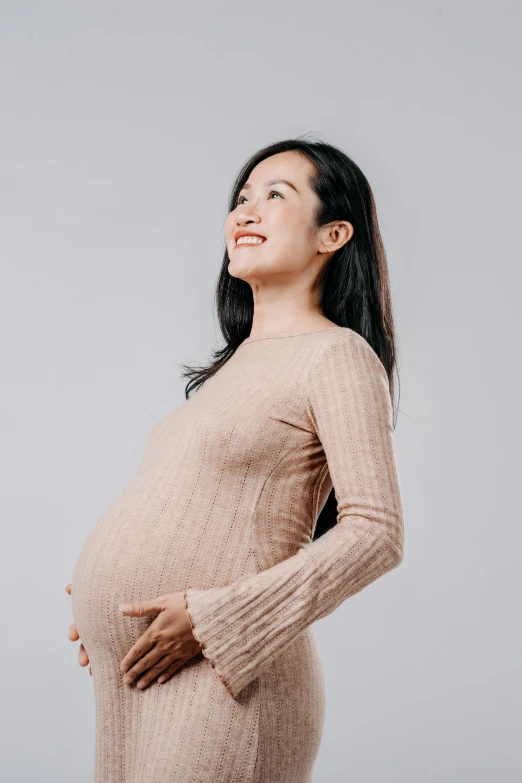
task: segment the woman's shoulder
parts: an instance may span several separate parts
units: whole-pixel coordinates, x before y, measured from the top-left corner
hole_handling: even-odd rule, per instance
[[[338,327],[325,329],[320,336],[312,365],[319,368],[323,365],[327,365],[333,370],[337,364],[340,372],[346,364],[360,363],[373,365],[374,369],[387,377],[387,373],[381,360],[375,350],[365,338],[358,332],[349,327],[337,326]]]
[[[385,427],[393,427],[393,414],[388,375],[379,357],[364,337],[350,328],[341,327],[323,335],[313,357],[305,385],[305,396],[308,419],[322,441],[326,438],[337,439],[348,421],[358,422],[368,417],[378,417]]]

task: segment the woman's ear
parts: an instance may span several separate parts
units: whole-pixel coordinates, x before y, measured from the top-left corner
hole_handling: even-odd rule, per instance
[[[349,241],[352,237],[354,233],[353,225],[347,221],[336,221],[320,228],[318,253],[334,253]]]

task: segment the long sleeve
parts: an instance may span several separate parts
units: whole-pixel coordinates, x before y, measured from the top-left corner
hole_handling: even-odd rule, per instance
[[[273,658],[279,654],[309,625],[330,613],[346,599],[401,563],[403,556],[403,510],[393,442],[392,408],[387,375],[375,352],[359,334],[349,331],[340,338],[322,345],[310,368],[305,401],[308,419],[323,448],[337,500],[337,524],[324,535],[303,547],[294,555],[265,570],[225,585],[204,590],[187,587],[185,599],[195,636],[229,693],[235,698],[243,688],[265,670]]]

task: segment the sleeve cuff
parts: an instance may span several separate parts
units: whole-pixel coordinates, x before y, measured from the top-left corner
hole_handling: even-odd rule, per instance
[[[189,603],[189,595],[188,591],[201,594],[203,594],[207,591],[199,591],[190,586],[185,589],[184,594],[185,605],[191,625],[194,638],[198,641],[201,646],[201,651],[204,656],[210,663],[215,672],[219,677],[227,692],[236,700],[239,691],[234,691],[224,674],[218,668],[214,659],[211,655],[204,640],[200,635],[199,630],[196,626],[195,620],[192,614],[191,600]]]

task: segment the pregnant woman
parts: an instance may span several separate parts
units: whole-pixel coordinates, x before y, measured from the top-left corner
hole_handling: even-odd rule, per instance
[[[323,670],[311,625],[400,563],[403,557],[403,513],[393,440],[393,375],[396,353],[388,273],[370,185],[357,165],[335,146],[302,138],[280,142],[260,150],[242,168],[233,187],[225,225],[226,249],[217,289],[218,316],[225,344],[206,368],[183,368],[187,383],[184,402],[152,426],[138,471],[90,532],[79,556],[70,586],[74,621],[69,638],[81,640],[80,663],[91,665],[96,705],[95,783],[311,783],[326,714]]]

